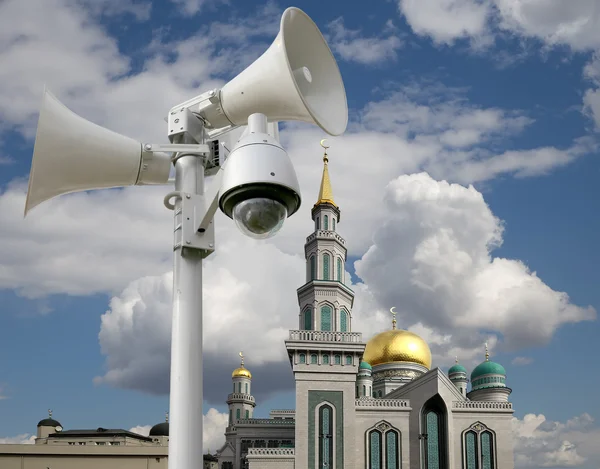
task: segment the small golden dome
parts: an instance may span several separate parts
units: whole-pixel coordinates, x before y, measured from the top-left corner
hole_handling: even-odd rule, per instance
[[[388,363],[397,362],[404,362],[420,364],[428,369],[431,367],[431,352],[428,345],[422,338],[415,334],[404,330],[394,329],[380,333],[375,336],[368,342],[362,359],[372,366]]]
[[[252,376],[249,370],[248,370],[242,366],[233,371],[232,374],[232,378],[241,377],[247,378],[251,380]]]

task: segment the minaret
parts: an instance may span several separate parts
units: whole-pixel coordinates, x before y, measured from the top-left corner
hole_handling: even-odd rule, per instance
[[[316,467],[315,458],[319,455],[319,467],[341,467],[334,462],[343,459],[343,469],[356,469],[361,465],[356,461],[355,438],[355,410],[357,377],[360,359],[365,349],[361,333],[351,331],[352,309],[354,294],[344,283],[344,266],[346,255],[345,241],[336,231],[340,216],[340,208],[334,203],[329,175],[327,148],[322,140],[321,145],[325,148],[323,174],[318,199],[312,210],[315,231],[306,239],[305,250],[307,265],[307,282],[297,290],[300,309],[298,330],[291,330],[289,338],[285,343],[296,382],[295,439],[295,467],[300,468]]]
[[[357,382],[356,397],[359,398],[372,397],[372,387],[373,383],[372,376],[372,369],[371,365],[366,362],[362,361],[359,366],[359,369],[357,377]]]
[[[253,410],[256,405],[254,397],[251,394],[251,382],[252,376],[249,370],[244,367],[244,356],[242,352],[239,352],[241,363],[240,367],[234,370],[232,374],[233,392],[228,395],[227,403],[229,407],[229,426],[233,425],[239,420],[252,418],[253,414]]]
[[[449,369],[448,374],[449,379],[450,379],[462,395],[466,398],[467,390],[467,381],[468,383],[467,374],[467,370],[463,366],[458,363],[458,357],[455,357],[455,364]]]
[[[345,285],[345,264],[347,253],[344,239],[336,232],[340,217],[340,210],[334,201],[328,166],[329,158],[327,152],[328,148],[322,140],[321,144],[324,149],[322,178],[317,201],[312,209],[311,213],[314,224],[314,232],[307,237],[305,245],[306,271],[306,283],[297,290],[299,306],[299,330],[351,332],[352,313],[351,312],[354,298],[354,292]]]

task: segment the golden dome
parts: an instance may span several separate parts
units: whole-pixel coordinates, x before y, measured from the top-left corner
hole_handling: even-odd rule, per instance
[[[431,352],[428,345],[422,338],[415,334],[404,330],[394,329],[380,333],[375,336],[368,342],[362,359],[372,366],[388,363],[397,362],[406,362],[419,364],[430,370],[431,364]]]
[[[241,377],[247,378],[251,380],[252,376],[249,370],[248,370],[242,366],[233,371],[232,374],[232,378]]]

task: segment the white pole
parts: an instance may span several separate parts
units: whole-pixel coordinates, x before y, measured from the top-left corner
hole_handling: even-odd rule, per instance
[[[170,413],[168,463],[169,469],[199,469],[203,467],[203,373],[202,350],[202,258],[200,250],[185,248],[185,244],[174,248],[172,333],[170,386]],[[178,158],[175,163],[176,176],[175,181],[175,190],[189,194],[204,194],[204,164],[202,156],[186,155]],[[181,223],[181,201],[177,201],[174,209],[175,227],[176,232]]]

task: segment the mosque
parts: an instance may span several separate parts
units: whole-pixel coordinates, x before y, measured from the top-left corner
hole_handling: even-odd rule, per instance
[[[337,230],[341,212],[334,201],[328,168],[328,155],[325,147],[323,175],[317,201],[311,212],[315,227],[305,242],[306,283],[297,289],[299,306],[298,329],[290,331],[285,343],[296,384],[296,410],[272,410],[268,419],[253,418],[256,402],[251,392],[252,375],[243,362],[232,374],[233,388],[226,401],[229,407],[229,421],[225,431],[226,442],[217,453],[219,469],[514,469],[512,422],[513,408],[508,398],[512,390],[506,386],[506,369],[491,360],[486,343],[484,361],[472,370],[469,383],[467,370],[456,361],[446,374],[432,364],[431,352],[426,342],[416,334],[397,328],[394,310],[391,330],[383,331],[364,344],[361,333],[352,331],[354,292],[345,284],[346,245]]]

